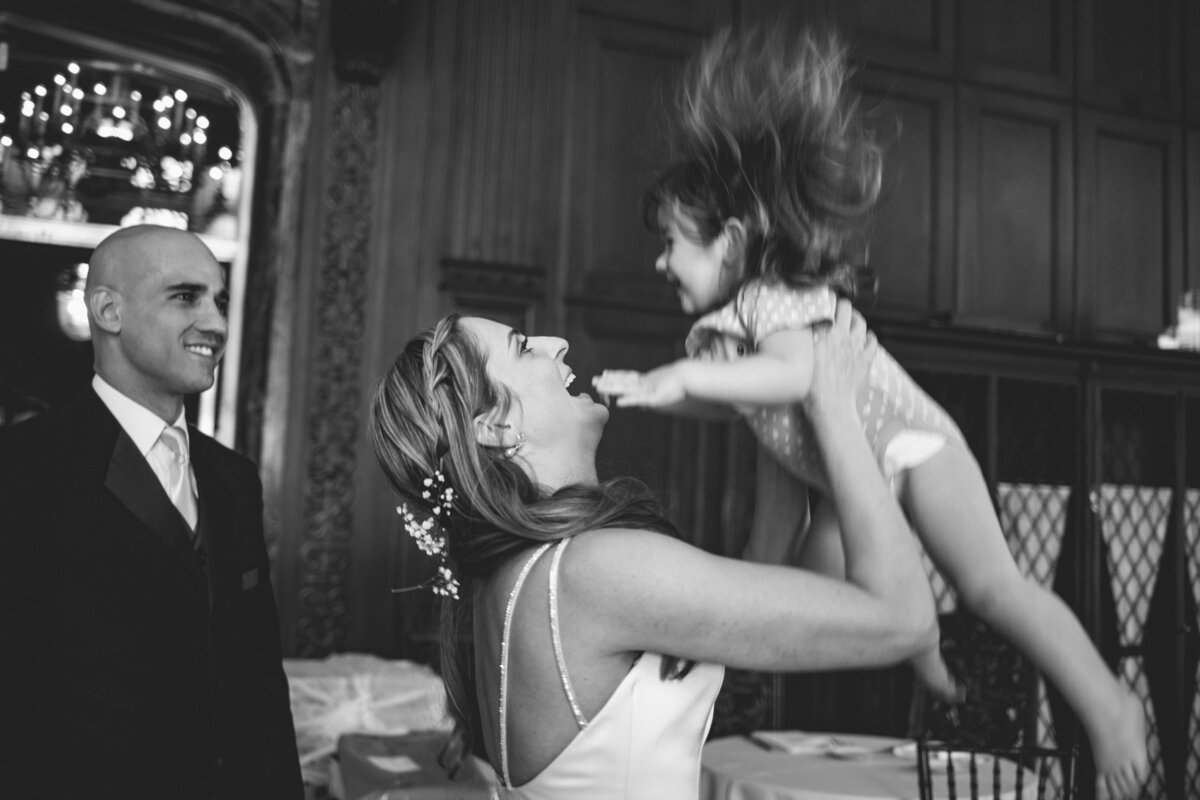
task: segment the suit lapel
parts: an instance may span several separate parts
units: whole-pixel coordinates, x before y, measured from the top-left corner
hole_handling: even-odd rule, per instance
[[[197,482],[199,499],[199,512],[197,533],[205,551],[208,565],[208,572],[210,604],[215,600],[220,579],[229,573],[225,563],[234,556],[224,550],[225,544],[234,540],[232,534],[237,523],[234,510],[235,506],[232,490],[225,476],[213,459],[208,440],[193,428],[190,432],[192,468]],[[218,537],[216,531],[226,532],[224,536]]]
[[[105,483],[109,491],[144,524],[148,531],[173,553],[188,571],[203,581],[200,564],[194,551],[191,533],[182,517],[167,496],[149,464],[125,432],[121,430],[117,437],[109,463]]]

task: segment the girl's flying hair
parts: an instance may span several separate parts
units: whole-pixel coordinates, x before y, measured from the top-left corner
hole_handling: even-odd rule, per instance
[[[882,153],[871,132],[863,126],[856,98],[850,93],[845,49],[834,34],[808,30],[790,34],[782,24],[769,31],[753,29],[736,37],[727,30],[714,37],[688,65],[678,95],[669,142],[675,160],[647,193],[644,215],[656,230],[659,209],[675,209],[687,215],[707,242],[716,236],[730,217],[740,220],[746,229],[742,278],[779,279],[795,285],[828,285],[841,295],[858,299],[874,290],[874,279],[866,264],[866,233],[881,187]]]

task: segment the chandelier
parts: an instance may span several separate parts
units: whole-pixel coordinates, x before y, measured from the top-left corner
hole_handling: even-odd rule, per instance
[[[0,210],[5,215],[40,219],[121,225],[151,222],[201,232],[232,223],[239,187],[239,107],[230,94],[219,87],[174,75],[154,66],[81,51],[41,37],[9,42],[0,37]]]

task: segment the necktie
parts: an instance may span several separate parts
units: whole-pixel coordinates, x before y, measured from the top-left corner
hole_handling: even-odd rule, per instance
[[[167,494],[193,531],[197,521],[197,506],[191,470],[188,459],[187,441],[183,432],[178,427],[168,426],[163,431],[158,441],[168,451],[164,460],[167,465]]]

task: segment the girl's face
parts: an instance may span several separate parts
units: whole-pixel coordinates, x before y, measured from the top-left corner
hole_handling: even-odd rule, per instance
[[[664,249],[655,262],[655,269],[666,278],[676,289],[683,311],[690,314],[702,313],[719,305],[724,298],[724,262],[728,247],[728,236],[723,234],[707,244],[703,243],[695,225],[674,206],[664,205],[658,213],[660,235],[664,243]]]

